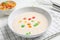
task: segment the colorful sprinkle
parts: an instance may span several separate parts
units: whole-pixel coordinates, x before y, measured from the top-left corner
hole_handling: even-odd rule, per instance
[[[27,32],[26,35],[30,35],[31,33],[32,32]]]
[[[21,25],[22,28],[26,27],[24,26],[26,25]]]
[[[19,20],[18,23],[21,23],[23,21]]]
[[[24,24],[25,24],[27,23],[27,24],[28,28],[32,28],[31,23],[28,23],[27,22],[26,20],[27,18],[24,17],[23,19],[25,20],[23,22],[25,23],[23,24],[20,26],[23,28],[26,26]],[[40,22],[38,20],[37,23],[34,23],[33,27],[34,25],[34,27],[38,26]],[[31,22],[36,22],[33,20],[30,19],[32,18],[28,18],[28,20],[31,20]],[[32,19],[36,19],[35,18],[35,16],[33,16]],[[19,23],[22,22],[20,19]],[[28,34],[28,33],[27,32],[27,34]]]
[[[27,25],[31,25],[29,22]]]
[[[25,20],[26,20],[26,18],[22,18]]]
[[[31,34],[31,32],[28,33]]]
[[[36,26],[35,27],[39,25],[40,24],[36,23],[32,26]]]
[[[28,20],[31,20],[31,18],[28,18]]]
[[[30,29],[32,27],[30,23],[27,24]]]
[[[26,35],[29,35],[27,32]]]
[[[33,16],[32,19],[35,19],[35,16]]]
[[[25,25],[27,22],[28,21],[24,21]]]
[[[27,27],[31,28],[33,26],[30,25]]]

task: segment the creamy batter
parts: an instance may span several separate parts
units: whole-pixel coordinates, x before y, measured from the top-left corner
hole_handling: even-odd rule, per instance
[[[16,15],[16,17],[12,23],[12,27],[14,31],[20,34],[25,35],[34,35],[39,34],[46,30],[46,29],[48,26],[48,21],[46,17],[41,13],[33,12],[27,12],[23,13]]]

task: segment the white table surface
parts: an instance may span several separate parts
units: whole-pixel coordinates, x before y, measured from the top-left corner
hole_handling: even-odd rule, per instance
[[[3,17],[1,18],[0,19],[0,27],[2,27],[6,25],[7,23],[7,17]],[[27,2],[29,3],[27,4],[26,2],[24,6],[21,4],[20,3],[17,7],[17,9],[21,7],[24,7],[26,5],[26,3],[28,6],[32,6],[31,4],[33,4],[34,6],[38,6],[37,3],[34,5],[34,3],[31,3]],[[54,10],[48,9],[52,6],[48,5],[44,5],[40,4],[40,8],[41,7],[47,10],[53,11]],[[52,40],[60,40],[60,35],[58,36],[57,36],[51,39]],[[50,3],[46,0],[44,1],[47,3]],[[41,1],[42,2],[44,3],[45,2]],[[24,4],[24,3],[23,2],[23,4]],[[31,5],[29,5],[28,4],[29,4]],[[19,5],[20,5],[20,6],[19,7]],[[54,11],[54,12],[55,12],[56,11]],[[3,38],[3,37],[2,36],[2,38]]]
[[[52,40],[60,40],[60,35],[58,36],[57,36],[51,39]]]

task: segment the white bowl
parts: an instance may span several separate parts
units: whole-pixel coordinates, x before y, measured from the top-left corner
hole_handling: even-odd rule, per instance
[[[46,30],[45,30],[41,33],[36,35],[32,35],[27,37],[26,35],[22,35],[18,33],[13,30],[12,25],[13,20],[17,14],[20,14],[24,12],[34,12],[32,11],[42,13],[44,15],[45,15],[48,20],[48,24],[50,27],[51,21],[51,17],[49,13],[43,9],[42,8],[34,7],[27,7],[23,8],[13,11],[10,15],[8,19],[8,25],[11,30],[17,35],[25,38],[34,38],[40,36],[48,29],[46,27]]]
[[[13,7],[12,9],[4,10],[0,10],[0,17],[2,17],[10,14],[14,9]]]

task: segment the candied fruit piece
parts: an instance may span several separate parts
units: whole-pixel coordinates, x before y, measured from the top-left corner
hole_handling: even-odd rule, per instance
[[[23,21],[19,20],[18,23],[21,23]]]
[[[33,16],[32,19],[35,19],[35,16]]]
[[[25,20],[26,20],[26,18],[22,18]]]
[[[39,25],[40,24],[36,23],[33,25],[35,27]]]
[[[28,20],[31,20],[31,18],[28,18]]]
[[[28,21],[24,21],[25,25],[27,22]]]
[[[32,27],[30,23],[27,24],[30,29]]]
[[[25,26],[26,25],[21,25],[21,28],[24,28]]]
[[[32,32],[27,32],[26,35],[30,35],[31,33]]]

